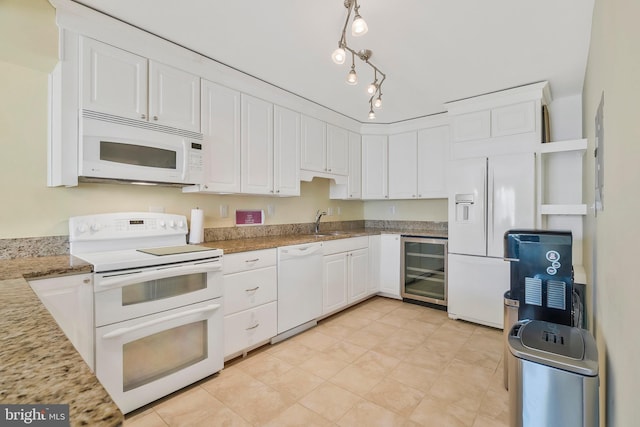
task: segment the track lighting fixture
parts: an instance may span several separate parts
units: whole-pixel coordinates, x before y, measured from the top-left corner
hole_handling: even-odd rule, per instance
[[[338,47],[331,55],[333,62],[339,65],[345,63],[347,51],[352,54],[352,64],[346,80],[349,85],[356,85],[358,81],[358,76],[355,69],[355,56],[372,68],[374,72],[374,78],[371,84],[368,85],[367,92],[371,96],[369,100],[370,106],[369,119],[375,119],[374,107],[378,109],[382,107],[382,95],[381,88],[386,76],[384,73],[368,60],[373,56],[371,50],[365,49],[356,51],[347,45],[346,34],[346,30],[353,10],[354,16],[352,27],[352,36],[360,36],[366,34],[368,30],[368,26],[359,13],[359,7],[358,0],[344,0],[344,5],[348,12],[339,42]],[[381,79],[377,80],[380,73]]]

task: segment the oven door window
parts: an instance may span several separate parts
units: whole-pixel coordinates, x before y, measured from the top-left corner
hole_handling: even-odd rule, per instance
[[[174,150],[169,150],[161,148],[141,145],[122,143],[107,141],[100,141],[100,152],[99,156],[100,160],[113,162],[123,164],[175,170],[177,169],[177,152]]]
[[[122,351],[123,363],[123,392],[129,391],[179,371],[208,358],[207,331],[207,320],[197,322],[186,324],[147,336],[124,344]]]
[[[207,288],[207,273],[198,273],[165,278],[142,282],[126,286],[122,288],[122,305],[125,306],[160,300],[186,294]]]

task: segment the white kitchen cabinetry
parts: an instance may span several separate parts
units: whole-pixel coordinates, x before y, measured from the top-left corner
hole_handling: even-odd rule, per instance
[[[417,186],[418,163],[416,158],[417,150],[417,131],[398,134],[388,136],[388,193],[390,199],[414,199],[418,197]],[[423,167],[428,167],[428,163],[420,166]]]
[[[276,105],[274,108],[274,186],[273,190],[276,195],[283,196],[300,196],[300,128],[301,114],[281,107]]]
[[[258,346],[268,341],[277,334],[277,285],[276,248],[228,255],[224,256],[224,324],[225,332],[224,337],[225,343],[224,352],[226,360]]]
[[[346,184],[340,184],[333,182],[330,183],[330,199],[343,199],[354,200],[362,198],[362,149],[361,136],[353,132],[349,132],[349,172],[348,179]]]
[[[448,126],[441,126],[432,128],[392,135],[389,136],[388,145],[388,185],[389,199],[446,198],[446,163],[448,159]]]
[[[387,136],[383,135],[362,135],[362,199],[388,199],[388,164],[387,160],[388,156],[388,143]]]
[[[273,194],[274,190],[273,155],[273,104],[247,95],[241,94],[241,189],[242,193],[255,194]]]
[[[94,327],[93,304],[93,286],[91,274],[78,274],[52,278],[48,278],[29,281],[31,287],[79,353],[93,372],[94,369]]]
[[[326,315],[337,311],[368,296],[369,295],[368,276],[369,265],[368,246],[369,242],[368,237],[358,237],[324,242],[323,273],[323,307],[322,314]]]
[[[369,280],[368,291],[369,295],[378,293],[380,289],[381,257],[381,235],[369,235]]]
[[[202,128],[206,157],[206,183],[202,187],[202,191],[236,193],[241,192],[241,182],[240,117],[240,92],[225,87],[212,82],[202,81]]]
[[[349,142],[348,131],[326,123],[317,119],[303,115],[301,122],[301,162],[300,166],[302,170],[321,173],[317,176],[328,177],[335,175],[347,175],[349,163]]]
[[[88,110],[135,119],[200,133],[200,78],[184,71],[159,63],[92,39],[81,37],[81,108]]]
[[[400,279],[401,273],[401,236],[396,234],[382,234],[380,242],[380,294],[398,299],[401,299],[401,283]]]

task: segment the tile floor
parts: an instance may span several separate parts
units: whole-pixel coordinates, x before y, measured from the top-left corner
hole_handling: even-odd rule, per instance
[[[340,426],[344,427],[365,426],[508,427],[508,394],[503,386],[502,331],[449,319],[445,312],[381,297],[375,297],[320,322],[317,327],[275,345],[264,346],[248,355],[228,362],[222,372],[128,415],[123,425],[129,427],[176,426]]]

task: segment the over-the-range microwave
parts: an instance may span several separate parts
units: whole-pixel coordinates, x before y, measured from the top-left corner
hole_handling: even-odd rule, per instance
[[[78,156],[78,172],[79,180],[87,182],[98,182],[103,181],[152,183],[181,186],[204,183],[204,159],[202,134],[192,132],[132,119],[92,112],[84,110],[81,118],[80,141]]]

